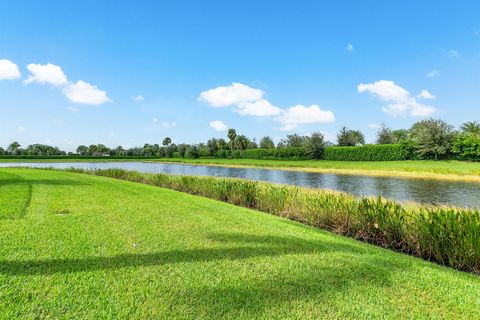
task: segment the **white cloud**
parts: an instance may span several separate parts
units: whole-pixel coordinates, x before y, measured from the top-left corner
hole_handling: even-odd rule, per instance
[[[215,130],[220,132],[221,131],[225,131],[227,128],[226,124],[219,120],[215,120],[217,121],[211,121],[209,124],[209,126]]]
[[[176,127],[176,122],[163,122],[162,121],[161,126],[166,129],[174,127]]]
[[[63,92],[67,97],[70,100],[76,103],[79,103],[93,105],[99,105],[103,103],[111,101],[106,92],[99,89],[95,86],[81,80],[80,80],[75,83],[71,83],[64,87]]]
[[[426,90],[422,90],[417,96],[418,98],[427,99],[435,99],[435,96],[428,91]]]
[[[22,133],[20,132],[25,132],[26,131],[25,127],[24,127],[20,125],[20,127],[19,125],[16,129],[17,132]]]
[[[150,120],[154,123],[158,123],[159,121],[159,119],[154,117],[155,118],[153,118]]]
[[[281,114],[281,109],[273,105],[266,99],[262,99],[257,101],[251,102],[244,102],[239,104],[235,106],[233,110],[241,115],[258,116],[275,116]]]
[[[283,125],[281,130],[291,130],[303,124],[328,123],[335,122],[334,112],[321,110],[319,106],[315,105],[307,107],[301,105],[297,105],[286,109],[282,109],[274,105],[264,98],[264,93],[262,90],[253,88],[240,83],[233,83],[229,86],[222,86],[202,92],[198,98],[198,101],[205,102],[214,107],[223,107],[232,106],[233,111],[243,116],[272,117]],[[213,121],[209,125],[218,131],[225,130],[226,126],[222,123]]]
[[[427,77],[435,77],[439,76],[439,71],[435,69],[427,73]]]
[[[0,59],[0,80],[11,80],[19,78],[21,75],[19,69],[17,65],[11,61],[6,59]]]
[[[47,83],[57,86],[63,85],[68,82],[67,78],[60,66],[54,65],[50,63],[44,65],[38,64],[32,64],[34,63],[26,65],[31,74],[24,82],[28,84],[33,82],[42,83],[40,84]]]
[[[354,46],[350,43],[348,43],[347,47],[346,45],[346,50],[350,52],[354,51]]]
[[[67,138],[63,139],[63,141],[64,145],[68,145],[69,146],[73,144],[73,141]]]
[[[264,94],[262,90],[252,88],[243,84],[239,83],[233,83],[229,86],[221,86],[216,88],[201,92],[200,96],[198,97],[198,101],[204,102],[214,107],[223,107],[235,105],[248,102],[254,102],[262,99]]]
[[[333,112],[327,110],[323,110],[317,105],[312,105],[308,107],[301,105],[297,105],[289,108],[283,111],[282,115],[275,119],[284,126],[280,129],[285,131],[292,130],[303,124],[312,124],[333,123],[335,119]]]
[[[381,124],[377,123],[372,123],[368,124],[369,129],[370,128],[377,129],[381,127]]]
[[[132,99],[137,102],[143,102],[144,100],[144,99],[143,95],[138,95],[132,98]]]
[[[449,58],[455,58],[459,56],[459,52],[455,50],[449,50],[448,54]]]
[[[428,116],[435,112],[436,108],[418,103],[415,98],[405,89],[397,85],[393,81],[385,80],[381,80],[376,82],[365,84],[362,83],[357,86],[358,93],[369,92],[380,99],[391,103],[388,105],[381,108],[383,112],[391,116],[400,116],[404,117],[406,116],[423,117]]]
[[[77,113],[79,110],[80,109],[70,106],[66,108],[66,110],[72,113]]]

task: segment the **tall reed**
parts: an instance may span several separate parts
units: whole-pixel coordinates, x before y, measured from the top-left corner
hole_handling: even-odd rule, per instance
[[[69,169],[68,171],[108,177],[159,186],[218,200],[241,206],[255,209],[275,215],[299,221],[305,224],[325,229],[383,247],[410,254],[461,270],[480,274],[480,210],[424,206],[406,206],[386,199],[367,197],[358,198],[342,192],[282,185],[240,179],[156,174],[147,174],[119,169],[95,170]]]

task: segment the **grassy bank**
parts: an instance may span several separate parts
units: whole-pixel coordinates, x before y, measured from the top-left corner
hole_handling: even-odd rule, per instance
[[[315,172],[368,175],[381,176],[396,176],[410,178],[434,178],[443,179],[480,181],[480,162],[446,161],[420,160],[390,161],[337,161],[315,160],[265,160],[243,159],[175,159],[163,158],[156,161],[163,162],[171,162],[204,165],[214,165],[240,167],[258,167]]]
[[[480,277],[438,266],[428,262],[315,229],[278,217],[208,199],[157,187],[100,177],[57,171],[26,169],[0,169],[0,318],[145,318],[229,318],[233,319],[270,318],[306,319],[369,318],[396,319],[400,318],[475,319],[480,311]]]
[[[372,197],[358,198],[347,194],[319,189],[311,189],[292,186],[285,186],[248,180],[189,176],[174,176],[162,174],[143,174],[138,172],[115,169],[88,171],[72,169],[72,171],[85,173],[154,185],[202,196],[269,213],[301,222],[305,224],[321,228],[398,251],[408,253],[458,269],[480,274],[480,211],[416,205],[403,206],[394,202]]]

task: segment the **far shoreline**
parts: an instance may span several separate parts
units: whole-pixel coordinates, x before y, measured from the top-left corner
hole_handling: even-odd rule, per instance
[[[196,159],[172,158],[113,158],[108,157],[100,158],[65,158],[61,159],[49,158],[30,158],[24,159],[18,158],[10,159],[0,158],[0,163],[39,163],[98,162],[131,162],[154,163],[176,164],[202,166],[211,166],[237,168],[258,168],[272,170],[280,170],[302,172],[334,174],[349,175],[357,175],[381,177],[393,177],[409,179],[429,179],[453,181],[480,182],[480,163],[471,163],[459,161],[429,161],[422,160],[412,161],[412,160],[389,162],[351,162],[335,161],[313,160],[304,161],[298,160],[267,160],[245,159],[210,159],[206,158]],[[474,166],[473,174],[468,171],[464,173],[457,169],[460,166]],[[453,170],[451,173],[433,172],[427,170],[445,170],[440,166],[446,164],[450,167],[446,170]],[[398,164],[408,164],[412,166],[406,168],[401,166]],[[423,168],[419,165],[431,165],[431,168]],[[324,164],[330,167],[318,167]],[[336,165],[344,168],[331,167]],[[391,168],[385,170],[385,166]],[[366,165],[372,168],[365,168]],[[344,167],[349,165],[351,168]]]

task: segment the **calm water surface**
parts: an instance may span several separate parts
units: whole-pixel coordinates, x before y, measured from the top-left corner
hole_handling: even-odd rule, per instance
[[[473,182],[447,181],[428,179],[409,179],[390,177],[377,177],[358,175],[346,175],[326,173],[317,173],[266,169],[254,168],[235,168],[212,166],[199,166],[176,164],[133,162],[94,162],[42,163],[20,163],[0,163],[0,167],[20,166],[42,168],[66,168],[99,169],[118,168],[148,173],[160,173],[180,175],[191,175],[240,178],[295,185],[332,189],[347,192],[357,196],[368,195],[377,195],[402,201],[413,201],[432,204],[449,204],[463,207],[480,208],[480,183]]]

